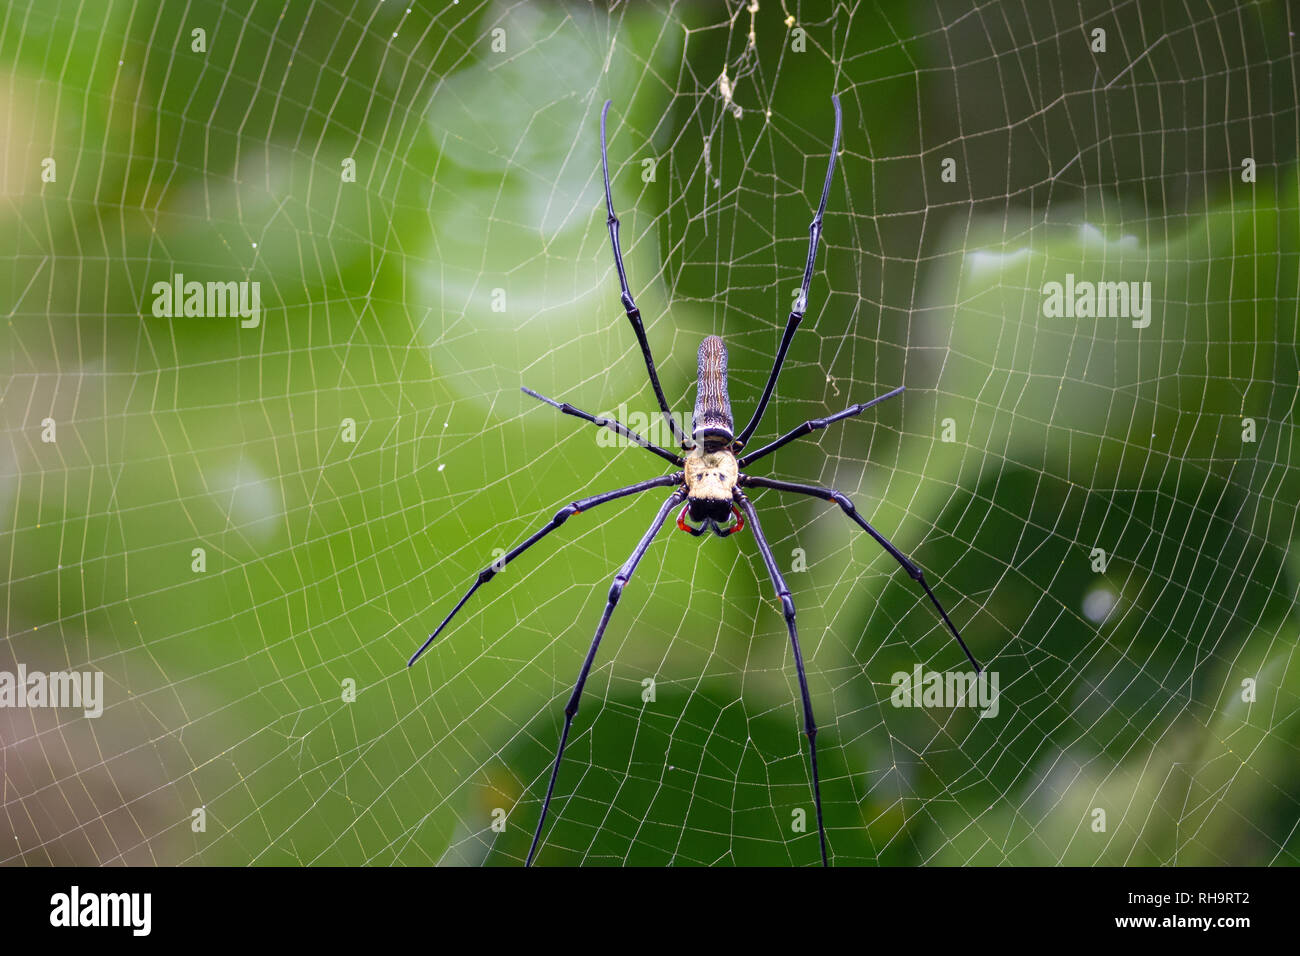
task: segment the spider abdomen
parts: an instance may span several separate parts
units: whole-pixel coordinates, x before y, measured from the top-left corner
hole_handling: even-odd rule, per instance
[[[727,387],[727,351],[723,341],[718,335],[709,335],[703,341],[698,352],[697,394],[693,422],[693,436],[696,442],[712,450],[731,443],[734,436],[734,427]]]

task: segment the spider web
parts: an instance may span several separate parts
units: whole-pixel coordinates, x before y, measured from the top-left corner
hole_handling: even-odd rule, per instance
[[[784,448],[752,472],[836,487],[923,569],[974,652],[999,681],[998,707],[894,707],[895,674],[964,672],[969,666],[918,587],[835,507],[766,490],[753,497],[795,600],[815,712],[828,837],[834,864],[1295,864],[1300,853],[1295,422],[1300,235],[1294,10],[1284,3],[954,3],[669,5],[310,3],[18,3],[0,15],[3,371],[4,625],[0,670],[102,672],[105,712],[0,707],[0,863],[520,863],[536,823],[569,694],[615,574],[664,497],[659,490],[578,515],[484,586],[416,668],[401,666],[482,568],[572,500],[663,473],[662,462],[530,400],[520,386],[646,427],[655,403],[618,298],[601,197],[597,118],[610,97],[609,155],[629,275],[672,407],[690,413],[698,341],[717,332],[730,346],[732,404],[743,423],[761,389],[798,285],[832,133],[831,92],[844,101],[844,135],[808,308],[757,442],[904,384],[905,395]],[[819,859],[798,688],[782,617],[750,533],[698,541],[665,529],[649,550],[612,618],[575,721],[539,859],[542,864],[814,864]],[[199,282],[260,281],[261,319],[153,316],[153,284],[179,274]],[[1043,288],[1067,278],[1151,284],[1150,319],[1046,316]]]

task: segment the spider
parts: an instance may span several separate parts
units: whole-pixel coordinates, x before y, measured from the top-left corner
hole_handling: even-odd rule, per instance
[[[608,229],[621,290],[621,302],[639,344],[658,404],[675,440],[680,441],[684,456],[655,445],[611,418],[598,417],[524,387],[523,392],[565,414],[612,431],[674,465],[674,472],[572,502],[554,514],[549,522],[482,571],[439,626],[410,658],[408,668],[417,661],[476,591],[522,553],[575,515],[614,500],[656,488],[674,488],[632,553],[614,577],[603,613],[564,712],[565,718],[540,815],[525,863],[531,867],[538,849],[569,734],[601,640],[624,589],[656,535],[679,504],[676,527],[696,537],[711,532],[724,539],[749,526],[782,607],[800,686],[822,865],[829,863],[822,809],[816,747],[817,732],[796,625],[796,609],[790,591],[775,560],[753,505],[743,489],[774,489],[833,502],[876,541],[920,585],[976,670],[982,670],[927,582],[921,569],[860,515],[849,498],[831,488],[776,480],[747,474],[741,470],[802,436],[858,414],[904,391],[903,386],[825,418],[807,421],[769,444],[739,456],[763,418],[794,335],[804,317],[820,234],[841,136],[841,106],[838,96],[832,96],[836,124],[819,208],[810,226],[810,237],[801,290],[789,316],[765,388],[747,425],[736,435],[727,388],[727,350],[720,336],[706,336],[698,351],[697,389],[691,435],[686,435],[670,410],[661,387],[639,310],[629,290],[619,238],[620,223],[612,204],[606,141],[606,118],[612,101],[605,101],[601,116],[601,152]]]

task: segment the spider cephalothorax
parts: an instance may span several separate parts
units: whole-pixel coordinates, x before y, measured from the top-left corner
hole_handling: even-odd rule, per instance
[[[767,445],[737,457],[758,426],[771,397],[793,336],[804,316],[820,233],[840,140],[842,107],[834,96],[835,130],[821,201],[810,228],[809,248],[800,293],[790,314],[767,383],[747,426],[736,436],[727,390],[727,351],[721,338],[710,334],[700,346],[695,412],[689,437],[672,414],[660,385],[641,317],[628,287],[619,240],[619,222],[613,210],[605,139],[606,103],[601,116],[601,141],[608,228],[621,289],[621,301],[639,344],[656,398],[675,439],[687,453],[685,457],[647,441],[616,420],[593,415],[525,388],[525,392],[565,413],[608,429],[674,465],[673,472],[607,492],[579,499],[560,509],[546,525],[482,570],[465,594],[408,662],[414,664],[477,589],[510,562],[571,517],[601,504],[654,488],[673,488],[631,555],[614,577],[603,614],[565,710],[565,720],[537,826],[525,863],[530,866],[537,851],[573,720],[605,629],[629,579],[672,511],[685,502],[676,522],[681,529],[699,537],[711,530],[722,538],[741,530],[748,523],[783,610],[800,687],[822,861],[826,866],[828,854],[822,811],[816,744],[817,731],[796,627],[794,602],[744,488],[772,489],[800,494],[835,503],[920,584],[977,671],[981,669],[926,581],[921,569],[862,517],[848,498],[832,489],[747,475],[742,469],[794,440],[837,421],[856,416],[877,403],[901,393],[903,386],[827,417],[808,421]],[[701,526],[687,524],[687,515]]]
[[[697,536],[711,530],[720,537],[726,537],[744,528],[744,520],[736,504],[735,494],[739,473],[737,460],[729,446],[710,452],[701,445],[697,445],[685,459],[684,474],[687,502],[678,518],[678,528]],[[691,520],[703,525],[698,528],[691,527],[685,520],[688,513]]]

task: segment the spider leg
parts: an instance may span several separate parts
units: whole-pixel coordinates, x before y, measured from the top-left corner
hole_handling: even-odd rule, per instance
[[[787,434],[767,445],[738,459],[737,464],[741,468],[768,455],[791,441],[841,420],[852,417],[885,400],[902,393],[905,387],[900,386],[893,390],[864,403],[854,405],[838,413],[822,419],[816,419],[805,422]]]
[[[681,457],[650,442],[614,419],[594,416],[566,402],[561,403],[546,397],[528,387],[520,387],[523,392],[559,410],[564,414],[574,416],[598,426],[607,428],[679,467],[684,466],[685,462]]]
[[[574,515],[603,503],[643,491],[680,483],[683,479],[681,472],[654,478],[621,488],[574,501],[557,512],[548,523],[493,563],[479,572],[474,582],[438,627],[408,660],[408,667],[412,666],[446,627],[468,600],[482,584],[490,580],[511,561]]]
[[[818,730],[814,718],[796,626],[796,611],[791,594],[777,565],[759,522],[753,504],[737,487],[733,495],[747,516],[755,539],[782,606],[796,665],[804,713],[805,734],[808,738],[812,780],[822,862],[823,867],[828,865],[827,841],[824,828],[816,748],[815,741]]]
[[[982,669],[928,584],[921,569],[897,548],[858,513],[852,501],[838,491],[814,485],[805,485],[759,477],[741,476],[740,483],[746,486],[793,492],[834,502],[854,521],[871,535],[922,587],[978,674]]]
[[[687,437],[671,412],[661,387],[641,316],[629,289],[619,237],[620,222],[614,211],[611,192],[606,141],[606,117],[612,101],[606,100],[601,115],[601,148],[605,195],[608,213],[607,224],[621,288],[621,302],[640,346],[652,386],[664,417],[676,438],[685,444]]]
[[[736,438],[733,448],[737,450],[746,444],[758,426],[773,392],[788,349],[795,333],[805,314],[819,237],[822,231],[822,223],[830,189],[841,135],[841,108],[838,96],[832,95],[835,115],[835,128],[825,181],[818,210],[810,226],[810,237],[806,263],[800,294],[788,318],[786,327],[775,358],[773,368],[752,418]]]
[[[545,823],[571,726],[578,709],[579,701],[605,630],[625,586],[654,538],[662,527],[670,513],[686,496],[685,489],[677,489],[667,500],[629,558],[615,576],[610,589],[606,606],[596,630],[594,637],[565,710],[565,720],[541,813],[525,864],[531,867]]]

